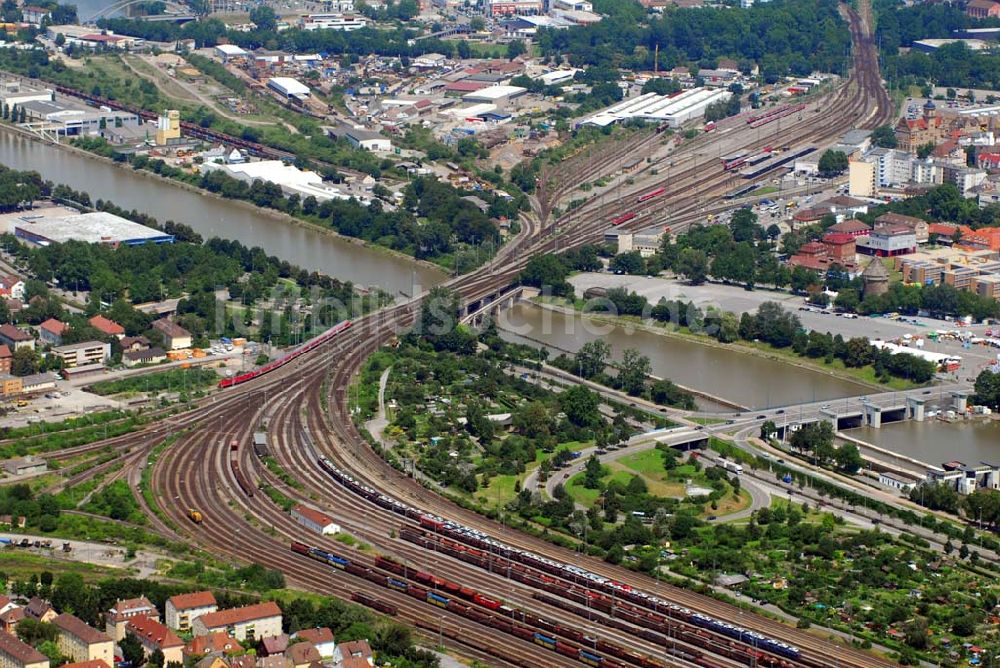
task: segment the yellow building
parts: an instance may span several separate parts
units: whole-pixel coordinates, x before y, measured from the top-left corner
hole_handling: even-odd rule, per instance
[[[873,197],[875,190],[875,165],[873,162],[861,161],[851,161],[849,164],[849,194],[853,197]]]
[[[156,145],[166,145],[169,140],[181,138],[179,110],[167,110],[157,119],[157,128],[155,138]]]
[[[29,645],[23,642],[13,635],[6,633],[0,633],[0,668],[49,668],[49,661],[48,657]]]
[[[59,635],[57,644],[61,654],[78,662],[96,660],[102,660],[109,665],[114,665],[114,643],[108,635],[91,627],[73,615],[64,613],[56,617],[51,623],[59,629]]]

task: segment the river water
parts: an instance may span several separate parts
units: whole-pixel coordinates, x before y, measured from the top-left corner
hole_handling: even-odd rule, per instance
[[[522,303],[507,312],[500,325],[504,338],[530,343],[542,342],[554,348],[553,357],[561,350],[575,351],[590,341],[602,339],[611,345],[614,358],[619,360],[624,349],[634,348],[650,358],[653,375],[668,378],[676,383],[746,406],[757,409],[800,403],[805,400],[825,400],[865,394],[868,388],[851,381],[736,351],[663,336],[639,330],[628,332],[622,327],[598,324],[580,316],[574,317]]]
[[[883,425],[879,430],[868,427],[848,430],[845,434],[887,450],[903,454],[935,466],[957,459],[968,465],[974,465],[984,462],[1000,464],[1000,421],[983,422],[979,420],[972,420],[949,423],[936,420],[928,420],[924,422],[907,421]]]
[[[311,271],[316,271],[363,286],[379,287],[395,296],[416,294],[444,280],[444,273],[398,256],[350,242],[308,227],[289,224],[237,203],[203,195],[115,166],[8,132],[0,131],[0,163],[15,169],[38,171],[46,179],[89,193],[92,199],[108,200],[124,208],[140,210],[157,218],[161,223],[168,219],[187,224],[207,238],[214,236],[236,240],[250,246],[261,246],[266,252]]]

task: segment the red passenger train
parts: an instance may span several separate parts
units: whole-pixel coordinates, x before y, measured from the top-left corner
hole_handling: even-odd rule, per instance
[[[267,364],[256,370],[221,380],[218,384],[218,388],[226,388],[246,382],[279,368],[328,341],[352,326],[352,321],[343,321],[290,353]]]

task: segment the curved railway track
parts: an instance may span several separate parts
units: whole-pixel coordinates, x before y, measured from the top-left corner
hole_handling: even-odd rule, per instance
[[[287,550],[290,539],[316,543],[316,536],[297,526],[261,492],[249,498],[237,483],[225,444],[233,437],[245,444],[262,409],[273,411],[275,457],[302,485],[288,487],[242,448],[234,454],[248,479],[271,485],[290,498],[331,509],[341,522],[380,550],[552,619],[573,622],[571,613],[530,598],[525,586],[392,537],[401,520],[335,486],[316,463],[316,455],[325,455],[369,485],[412,506],[497,536],[502,542],[564,562],[569,562],[697,611],[731,621],[795,645],[802,650],[802,665],[823,666],[835,652],[841,667],[870,668],[894,664],[852,649],[833,645],[804,632],[708,598],[549,544],[460,508],[392,468],[369,448],[352,421],[347,389],[366,358],[384,342],[413,322],[418,299],[366,317],[334,340],[271,374],[200,401],[197,410],[104,443],[81,446],[81,453],[113,444],[127,458],[121,474],[133,476],[151,448],[174,430],[186,429],[153,467],[150,483],[161,503],[163,519],[151,513],[155,529],[180,540],[189,539],[215,553],[280,569],[298,586],[345,597],[357,590],[397,606],[400,614],[432,637],[435,625],[426,603],[331,569]],[[610,154],[584,160],[578,155],[543,171],[534,215],[523,216],[523,230],[481,271],[451,280],[450,287],[472,302],[508,284],[534,254],[599,239],[612,212],[627,206],[648,215],[665,206],[680,226],[696,221],[705,202],[731,179],[711,156],[691,154],[692,145],[675,153],[677,177],[619,190],[617,202],[593,198],[557,221],[550,220],[554,208],[581,182],[607,172],[615,157],[645,151],[661,140],[654,134],[639,133]],[[891,116],[871,41],[857,12],[844,7],[855,46],[855,66],[845,86],[824,98],[822,111],[806,113],[786,124],[784,131],[804,143],[829,140],[855,124],[866,128],[882,124]],[[575,661],[433,607],[439,635],[497,665],[580,665]],[[613,642],[631,642],[646,656],[658,656],[660,647],[623,632],[594,624],[594,633]],[[660,199],[635,204],[637,195],[657,187],[666,188]],[[188,508],[200,508],[207,519],[194,526],[184,517]],[[749,149],[770,138],[747,136],[744,143]],[[663,665],[686,665],[664,653]],[[627,224],[629,228],[650,222],[641,216]]]

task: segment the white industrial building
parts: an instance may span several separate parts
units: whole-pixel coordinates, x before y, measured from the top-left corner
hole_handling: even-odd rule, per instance
[[[0,106],[6,106],[10,108],[16,105],[21,105],[28,102],[49,101],[54,100],[54,95],[52,89],[38,89],[24,84],[18,80],[8,80],[0,82]]]
[[[352,15],[336,14],[311,14],[304,18],[302,22],[302,28],[307,31],[320,30],[332,30],[348,32],[360,29],[367,26],[367,22],[364,18]]]
[[[297,194],[303,199],[313,195],[319,202],[337,199],[346,200],[352,196],[323,183],[322,176],[314,172],[301,170],[278,160],[270,160],[235,164],[205,163],[200,167],[204,172],[220,170],[235,178],[252,184],[255,180],[274,183],[287,195]]]
[[[310,89],[296,79],[289,77],[273,77],[268,80],[267,86],[288,98],[304,98],[310,96]]]
[[[242,58],[248,56],[249,52],[236,45],[230,44],[221,44],[214,47],[216,55],[218,55],[225,62],[237,58]]]
[[[330,134],[339,138],[346,139],[353,147],[375,152],[387,152],[391,151],[393,147],[390,139],[375,132],[370,131],[363,128],[346,126],[335,128],[330,128]]]
[[[558,85],[571,82],[574,80],[576,73],[581,70],[574,68],[568,69],[559,69],[543,73],[531,78],[542,81],[546,85]]]
[[[65,215],[27,212],[16,219],[13,224],[14,235],[19,239],[41,246],[73,240],[111,245],[110,246],[173,243],[174,236],[134,222],[111,213],[102,212],[76,213]]]
[[[313,531],[320,534],[326,535],[339,533],[340,527],[328,516],[320,512],[306,506],[299,504],[292,509],[291,514],[293,518],[300,524]]]
[[[706,108],[713,104],[729,100],[732,94],[728,90],[703,88],[694,88],[673,96],[667,96],[649,93],[617,103],[581,121],[578,125],[593,125],[601,127],[633,119],[639,119],[668,124],[672,128],[676,128],[691,120],[702,117]]]
[[[497,85],[498,86],[491,86],[462,95],[462,99],[469,102],[478,102],[499,105],[513,100],[526,94],[527,89],[522,87]]]

